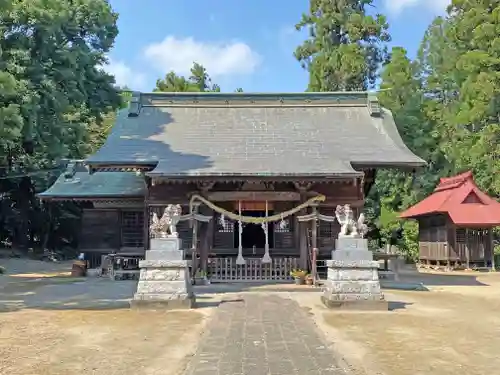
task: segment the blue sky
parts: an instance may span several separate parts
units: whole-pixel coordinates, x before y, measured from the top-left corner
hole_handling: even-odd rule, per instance
[[[240,86],[247,92],[302,92],[307,86],[307,74],[293,56],[294,49],[307,35],[294,30],[294,26],[308,7],[309,0],[184,0],[180,1],[166,0],[111,0],[112,7],[120,14],[118,24],[120,32],[110,56],[110,62],[106,69],[115,76],[118,84],[125,85],[137,90],[151,91],[156,80],[173,70],[180,74],[187,74],[193,61],[199,62],[206,67],[214,82],[219,84],[223,91],[231,91]],[[426,28],[435,16],[443,13],[449,0],[376,0],[377,11],[387,15],[393,40],[391,46],[404,46],[413,57]]]

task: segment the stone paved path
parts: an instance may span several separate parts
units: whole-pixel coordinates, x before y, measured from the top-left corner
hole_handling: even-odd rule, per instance
[[[251,295],[245,294],[221,304],[207,327],[196,353],[191,359],[184,374],[189,375],[290,375],[294,374],[321,375],[337,375],[346,373],[338,364],[333,353],[318,333],[311,317],[294,301],[274,295]]]

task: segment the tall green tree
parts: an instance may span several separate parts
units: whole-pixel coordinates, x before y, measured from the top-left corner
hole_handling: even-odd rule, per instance
[[[500,9],[500,3],[496,1],[468,0],[454,0],[449,9],[449,23],[448,34],[453,43],[454,48],[461,53],[456,60],[456,85],[460,88],[457,97],[456,110],[449,116],[448,127],[454,130],[453,144],[447,143],[447,150],[460,150],[452,154],[458,169],[472,169],[480,186],[496,195],[500,195],[500,177],[498,173],[500,166]]]
[[[0,218],[4,236],[9,237],[16,246],[31,247],[39,240],[42,223],[47,219],[35,196],[36,191],[47,187],[50,179],[38,171],[57,167],[61,158],[82,158],[92,151],[92,127],[101,125],[105,115],[119,106],[121,102],[120,94],[114,86],[114,78],[98,68],[104,64],[118,32],[116,25],[117,15],[106,0],[28,0],[4,1],[0,5],[0,132],[2,136],[0,143],[0,191],[2,195],[2,207]]]
[[[310,73],[308,91],[341,91],[364,90],[375,85],[380,67],[387,57],[386,42],[391,41],[385,16],[378,14],[374,16],[368,14],[367,9],[373,7],[374,0],[310,0],[308,14],[303,14],[302,19],[296,26],[296,30],[308,29],[310,37],[296,49],[295,56]]]
[[[495,195],[500,195],[500,179],[498,175],[500,149],[498,145],[499,133],[499,82],[498,70],[500,55],[498,48],[500,41],[497,33],[500,29],[500,23],[497,16],[500,12],[500,5],[479,0],[464,1],[454,0],[448,10],[448,17],[435,19],[426,32],[418,54],[418,61],[423,88],[425,93],[426,103],[422,110],[428,118],[434,121],[434,134],[440,134],[439,148],[448,162],[447,172],[451,174],[470,169],[474,172],[478,185],[485,190]]]
[[[376,181],[367,199],[367,210],[372,223],[377,229],[381,244],[389,243],[395,230],[404,228],[403,234],[398,243],[399,247],[410,258],[415,258],[418,252],[417,231],[416,223],[398,220],[398,213],[426,197],[434,188],[439,178],[447,173],[447,163],[439,146],[441,139],[439,132],[435,131],[436,125],[435,121],[427,116],[427,106],[433,102],[426,97],[419,62],[408,59],[406,50],[398,47],[392,49],[390,62],[384,67],[381,77],[381,89],[379,96],[381,104],[392,112],[400,134],[408,147],[415,153],[430,163],[426,167],[412,174],[393,170],[378,170]]]
[[[103,115],[101,121],[91,121],[87,124],[88,140],[87,146],[91,153],[96,152],[105,142],[114,124],[115,124],[117,112],[115,110],[111,110]],[[124,87],[117,87],[120,92],[120,101],[119,109],[127,108],[132,96],[132,91],[126,86]]]

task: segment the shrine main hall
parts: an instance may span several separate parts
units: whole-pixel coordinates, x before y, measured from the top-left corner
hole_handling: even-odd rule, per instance
[[[155,212],[160,217],[169,204],[181,205],[183,214],[191,217],[176,225],[187,257],[195,262],[193,267],[212,275],[212,279],[264,278],[263,267],[274,269],[273,278],[288,278],[290,268],[308,268],[311,248],[318,249],[319,253],[333,251],[340,227],[333,218],[336,205],[349,205],[357,216],[379,168],[396,168],[410,171],[426,163],[412,153],[403,142],[390,111],[381,107],[376,96],[367,92],[281,93],[143,93],[135,92],[128,108],[118,112],[116,122],[103,146],[83,162],[73,162],[49,189],[39,195],[45,201],[74,201],[83,209],[79,243],[80,251],[98,263],[101,255],[112,253],[144,254],[149,247],[151,218]]]

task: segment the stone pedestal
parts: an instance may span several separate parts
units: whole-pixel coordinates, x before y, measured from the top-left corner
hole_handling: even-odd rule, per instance
[[[174,309],[192,308],[195,302],[195,298],[192,288],[188,266],[190,261],[184,260],[184,254],[181,240],[177,238],[157,238],[151,240],[151,249],[146,251],[146,255],[145,260],[139,262],[140,272],[140,278],[137,286],[137,290],[131,302],[131,307],[138,308],[151,308]]]
[[[367,239],[344,237],[340,237],[336,243],[337,250],[332,252],[332,260],[327,261],[328,272],[326,282],[323,291],[322,300],[325,305],[330,308],[388,310],[388,305],[381,291],[378,273],[379,262],[374,261],[372,252],[368,250]]]

